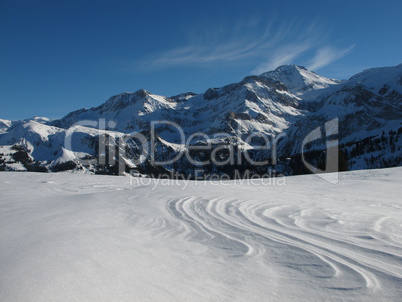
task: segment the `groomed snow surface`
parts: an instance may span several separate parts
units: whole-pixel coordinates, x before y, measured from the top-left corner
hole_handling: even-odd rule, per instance
[[[402,200],[400,190],[402,168],[341,173],[339,184],[333,185],[312,175],[308,176],[288,177],[285,181],[244,183],[229,181],[222,183],[164,181],[158,184],[150,179],[69,174],[45,174],[9,172],[0,173],[0,301],[350,301],[402,301]]]

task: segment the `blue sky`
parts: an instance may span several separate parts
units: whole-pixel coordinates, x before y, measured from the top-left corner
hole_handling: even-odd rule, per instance
[[[126,91],[135,91],[142,88],[154,93],[169,96],[188,91],[200,93],[211,87],[217,87],[237,81],[251,74],[258,74],[284,64],[296,64],[304,66],[324,76],[336,78],[346,78],[368,67],[391,66],[402,63],[402,37],[400,31],[402,27],[402,0],[366,1],[292,1],[288,0],[268,1],[189,1],[102,1],[76,0],[64,1],[51,0],[8,1],[0,0],[0,118],[9,119],[29,118],[35,115],[58,118],[73,110],[100,105],[111,96]]]

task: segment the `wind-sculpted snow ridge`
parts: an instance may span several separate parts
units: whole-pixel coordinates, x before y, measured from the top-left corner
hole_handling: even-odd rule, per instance
[[[190,197],[182,199],[173,199],[168,202],[168,208],[172,215],[189,227],[194,240],[204,242],[211,248],[223,251],[230,257],[251,257],[263,262],[270,262],[269,257],[273,251],[284,250],[288,249],[280,262],[284,266],[298,271],[310,277],[317,278],[316,282],[323,288],[342,290],[359,290],[364,289],[377,290],[381,288],[381,279],[387,283],[402,282],[402,270],[398,267],[402,262],[402,253],[394,254],[387,251],[380,245],[373,244],[377,238],[367,235],[362,235],[350,238],[337,230],[342,221],[336,214],[328,213],[324,210],[317,210],[308,205],[297,206],[279,205],[273,206],[264,202],[216,199],[208,200],[202,198]],[[373,232],[383,220],[390,218],[373,215],[367,219],[374,222]],[[299,263],[298,258],[308,259],[307,263]],[[389,244],[394,246],[395,242],[385,240]]]
[[[0,198],[0,301],[272,301],[400,301],[402,296],[402,203],[398,189],[402,175],[402,168],[340,173],[340,183],[333,185],[312,175],[289,177],[281,184],[265,184],[263,180],[251,182],[227,181],[221,182],[170,180],[159,181],[155,179],[80,175],[65,173],[49,174],[27,173],[0,173],[2,192]]]

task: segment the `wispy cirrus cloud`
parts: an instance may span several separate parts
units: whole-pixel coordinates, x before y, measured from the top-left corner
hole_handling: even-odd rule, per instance
[[[251,71],[251,73],[256,74],[260,74],[267,71],[272,70],[279,66],[287,64],[293,63],[295,59],[308,50],[312,47],[310,43],[303,43],[299,44],[292,44],[283,46],[272,52],[272,54],[267,62],[261,64]]]
[[[327,42],[327,35],[318,22],[312,22],[307,26],[302,26],[295,21],[278,24],[273,21],[265,23],[254,20],[246,22],[242,22],[229,26],[224,24],[191,32],[183,44],[168,50],[152,54],[147,58],[143,58],[137,67],[144,69],[164,69],[177,66],[203,66],[213,63],[228,63],[239,64],[249,60],[254,62],[259,59],[260,63],[250,73],[257,74],[274,69],[281,65],[293,63],[302,56],[310,55],[306,61],[311,69],[319,69],[343,57],[352,51],[354,46],[344,49],[340,49],[329,46],[321,46]],[[317,52],[311,60],[311,53]]]
[[[219,62],[230,62],[239,61],[243,59],[261,56],[270,49],[284,42],[292,33],[293,24],[289,24],[273,29],[274,23],[272,22],[262,25],[257,22],[248,23],[242,22],[234,26],[221,26],[210,29],[204,29],[189,33],[188,38],[185,44],[167,51],[153,54],[141,63],[148,68],[164,68],[175,65],[200,64]]]
[[[328,46],[321,48],[318,49],[315,56],[310,62],[307,68],[311,70],[317,70],[323,67],[328,65],[333,62],[340,59],[350,53],[354,49],[355,45],[353,45],[346,48],[344,49],[340,49]]]

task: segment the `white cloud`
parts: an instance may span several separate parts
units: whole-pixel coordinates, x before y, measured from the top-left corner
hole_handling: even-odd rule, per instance
[[[276,48],[289,40],[295,37],[294,23],[285,24],[274,30],[274,24],[271,22],[262,26],[259,22],[254,21],[246,24],[243,22],[231,27],[227,26],[214,27],[213,29],[207,30],[206,29],[190,34],[188,39],[185,45],[157,54],[153,54],[147,59],[142,61],[142,66],[149,68],[164,68],[176,65],[197,64],[201,64],[217,62],[231,62],[238,61],[249,58],[264,57],[268,53],[273,53]]]
[[[322,47],[323,44],[327,42],[329,35],[317,21],[313,22],[307,27],[295,22],[288,22],[281,25],[271,22],[264,24],[255,19],[247,22],[240,22],[236,24],[216,26],[189,33],[188,37],[182,45],[169,50],[151,54],[148,58],[142,60],[136,66],[145,69],[162,69],[182,65],[203,66],[209,63],[217,63],[232,62],[237,63],[259,60],[263,62],[252,70],[251,74],[259,74],[276,68],[281,65],[295,63],[296,58],[300,63],[300,57],[305,58],[311,52],[316,51],[314,58],[304,64],[310,69],[317,70],[345,56],[353,50],[354,45],[346,49],[338,49],[330,46]]]
[[[270,60],[257,66],[251,73],[254,74],[260,74],[274,69],[282,65],[289,64],[293,63],[295,59],[308,50],[311,49],[312,45],[306,42],[307,43],[295,44],[287,45],[276,50],[273,53]]]
[[[311,70],[318,70],[323,67],[328,65],[333,62],[340,59],[351,52],[354,49],[355,45],[353,45],[345,49],[339,49],[332,47],[325,47],[318,49],[315,56],[311,61],[307,68]]]

